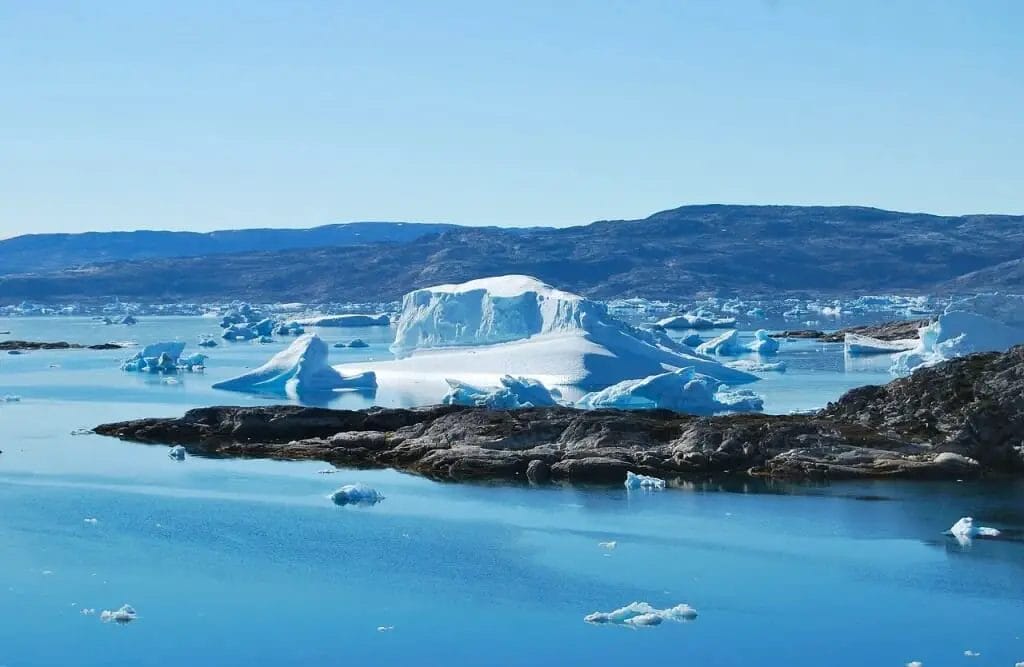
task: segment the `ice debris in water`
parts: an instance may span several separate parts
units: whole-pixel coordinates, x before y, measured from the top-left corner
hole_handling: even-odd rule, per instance
[[[636,627],[646,627],[658,625],[665,621],[683,622],[693,620],[698,616],[695,609],[686,604],[681,604],[665,609],[658,609],[645,602],[633,602],[621,608],[608,612],[594,612],[584,617],[585,622],[593,624],[615,624]]]
[[[776,339],[772,338],[767,330],[759,329],[754,333],[754,340],[744,346],[746,350],[763,355],[776,354],[779,349],[779,343]]]
[[[631,471],[627,471],[627,476],[625,482],[625,487],[632,490],[639,489],[661,489],[665,488],[666,484],[665,480],[651,476],[644,475],[635,473]]]
[[[125,604],[117,610],[105,610],[101,612],[100,617],[103,622],[127,623],[137,619],[137,612],[130,604]]]
[[[180,445],[177,445],[170,448],[168,452],[168,457],[175,460],[179,461],[183,461],[186,457],[186,451],[184,447]]]
[[[501,387],[479,387],[453,379],[445,379],[449,386],[449,391],[442,399],[442,404],[455,405],[480,406],[498,410],[507,410],[534,407],[551,406],[556,404],[556,397],[561,396],[557,389],[548,390],[540,381],[529,378],[504,375],[499,380]]]
[[[973,517],[962,517],[949,529],[948,533],[959,538],[990,537],[996,537],[1000,535],[1000,531],[994,528],[975,525]]]
[[[94,525],[98,524],[98,519],[97,519],[93,517],[89,517],[84,519],[83,522],[87,524]]]
[[[342,506],[351,504],[366,505],[373,505],[378,503],[384,499],[383,495],[375,489],[360,483],[343,486],[332,493],[329,497],[336,505]]]
[[[617,545],[617,541],[609,541],[605,542],[599,542],[598,545],[600,547],[607,550],[614,550]]]
[[[978,657],[981,655],[980,652],[977,652],[969,649],[964,651],[964,656],[967,657]]]
[[[10,403],[19,402],[21,401],[21,397],[17,395],[9,394],[0,397],[0,402]]]
[[[93,608],[83,608],[80,610],[80,614],[88,616],[89,615],[95,615],[97,611]]]
[[[733,329],[703,343],[696,348],[697,352],[702,354],[722,356],[732,356],[740,354],[747,350],[740,344],[738,330]]]
[[[697,372],[692,368],[687,367],[674,371],[618,383],[599,391],[586,394],[576,402],[576,407],[587,409],[608,408],[630,410],[666,409],[678,412],[700,415],[710,415],[721,412],[736,411],[749,412],[760,411],[763,407],[763,399],[755,393],[749,390],[727,388],[725,384],[713,378]]]
[[[923,662],[919,661],[914,660],[916,661],[911,661],[907,663],[906,663],[905,667],[924,667]]]
[[[390,625],[386,626],[378,626],[377,629],[378,632],[389,632],[394,630],[394,626],[393,625]]]
[[[734,361],[726,362],[726,365],[732,368],[749,372],[786,372],[786,363],[781,361],[777,362],[759,362],[755,360],[747,359],[741,359]]]

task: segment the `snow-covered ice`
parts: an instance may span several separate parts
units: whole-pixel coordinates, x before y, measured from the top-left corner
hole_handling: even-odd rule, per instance
[[[665,480],[655,477],[635,473],[631,471],[627,471],[626,479],[624,484],[626,488],[631,490],[644,489],[661,489],[665,488],[666,484]]]
[[[313,317],[297,320],[298,324],[302,326],[319,327],[327,328],[348,327],[387,326],[391,324],[390,316],[383,314],[376,315],[360,314],[339,314]]]
[[[365,505],[372,505],[381,501],[385,498],[380,492],[373,488],[363,484],[362,483],[344,485],[332,493],[329,497],[335,504],[344,506],[352,504]]]
[[[725,356],[733,356],[741,354],[747,350],[740,344],[738,330],[733,329],[726,332],[699,345],[695,350],[699,353],[708,355]]]
[[[777,339],[772,338],[767,330],[760,329],[754,332],[754,340],[744,346],[745,350],[757,353],[763,355],[770,355],[778,352],[780,345]]]
[[[685,603],[664,609],[658,609],[646,602],[634,602],[610,612],[595,612],[585,616],[584,621],[593,624],[619,624],[634,627],[646,627],[658,625],[665,621],[683,622],[697,619],[697,611]]]
[[[442,403],[449,405],[483,406],[491,409],[506,410],[534,407],[552,406],[557,403],[558,390],[548,390],[542,383],[532,379],[507,375],[500,378],[500,387],[479,387],[453,379],[446,379],[450,391],[442,398]]]
[[[844,353],[851,356],[861,356],[881,354],[893,354],[910,350],[915,348],[917,344],[917,339],[908,339],[887,341],[855,333],[845,333],[844,338]]]
[[[577,407],[588,409],[608,408],[634,410],[665,409],[691,414],[706,415],[731,411],[759,411],[763,409],[763,399],[752,391],[740,389],[729,389],[721,382],[688,367],[639,379],[622,381],[599,391],[586,394],[575,403]]]
[[[254,370],[237,377],[214,384],[212,388],[245,392],[297,397],[302,395],[346,389],[368,390],[377,388],[376,378],[372,371],[352,374],[345,374],[331,367],[328,362],[329,349],[326,343],[314,334],[304,334],[296,339],[288,348],[275,355],[265,364]]]
[[[756,376],[731,368],[672,340],[664,333],[637,329],[611,316],[602,304],[552,287],[532,277],[515,275],[480,279],[457,285],[445,285],[418,290],[405,295],[392,349],[400,358],[394,361],[360,362],[338,367],[345,370],[373,369],[381,381],[441,381],[449,376],[474,385],[496,385],[501,377],[508,374],[533,378],[548,386],[601,386],[689,366],[706,375],[731,384],[756,381]]]

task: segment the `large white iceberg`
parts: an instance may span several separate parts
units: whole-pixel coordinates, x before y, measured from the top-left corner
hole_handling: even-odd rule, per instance
[[[956,301],[950,304],[935,322],[919,329],[917,345],[912,349],[901,353],[895,357],[891,369],[894,374],[906,374],[919,367],[978,352],[1004,351],[1017,344],[1024,343],[1024,296],[1012,295],[985,294]]]
[[[724,384],[714,378],[698,373],[692,368],[683,368],[678,370],[659,374],[640,379],[628,380],[618,383],[599,391],[587,394],[577,401],[576,406],[587,409],[611,408],[633,410],[666,409],[690,414],[705,415],[731,411],[759,411],[763,409],[763,400],[756,394],[748,390],[726,388]]]
[[[296,339],[288,348],[278,353],[265,364],[254,370],[234,378],[214,384],[212,388],[237,391],[297,397],[304,395],[346,389],[375,389],[377,385],[373,371],[353,374],[344,374],[331,367],[328,362],[329,349],[326,343],[314,334],[304,334]]]
[[[917,340],[911,339],[903,339],[887,341],[855,333],[845,333],[844,338],[844,353],[851,356],[861,356],[885,354],[894,354],[913,349],[917,346]]]
[[[446,380],[449,385],[449,391],[442,399],[443,404],[454,405],[481,406],[498,410],[508,410],[532,407],[551,406],[557,404],[558,390],[550,390],[541,383],[529,378],[506,376],[500,378],[500,387],[479,387],[453,379]]]
[[[478,386],[496,385],[505,374],[533,378],[547,386],[601,386],[689,366],[706,375],[731,384],[756,381],[756,376],[728,367],[670,339],[665,333],[640,330],[610,316],[604,306],[585,298],[553,288],[532,277],[515,275],[475,280],[457,285],[446,285],[413,291],[405,296],[392,349],[400,359],[380,362],[354,362],[343,369],[373,369],[381,380],[441,381],[450,376]]]

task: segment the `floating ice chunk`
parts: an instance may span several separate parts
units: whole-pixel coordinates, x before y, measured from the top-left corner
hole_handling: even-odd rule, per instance
[[[11,394],[7,394],[0,397],[0,402],[9,403],[21,402],[21,397],[17,395]]]
[[[744,346],[746,350],[764,355],[768,355],[777,353],[780,346],[778,341],[770,336],[769,332],[763,329],[759,329],[754,333],[755,339]]]
[[[628,470],[625,482],[625,487],[630,490],[645,489],[663,489],[667,486],[665,480],[655,477],[635,473]]]
[[[218,343],[214,339],[210,338],[204,338],[199,341],[198,345],[201,347],[208,348],[217,347]]]
[[[745,350],[739,341],[739,334],[737,330],[733,329],[703,343],[696,348],[697,352],[704,354],[722,356],[731,356],[742,354]]]
[[[328,365],[329,348],[324,341],[314,334],[304,334],[298,338],[286,349],[278,353],[262,366],[241,376],[214,384],[212,388],[236,391],[297,397],[303,395],[347,389],[367,390],[377,388],[376,375],[372,371],[347,376]]]
[[[365,348],[370,345],[361,339],[357,338],[350,341],[347,346],[350,348]]]
[[[83,608],[79,611],[81,615],[95,615],[97,611],[93,608]]]
[[[168,453],[168,457],[175,460],[179,461],[183,461],[186,457],[186,451],[184,447],[180,445],[175,445],[169,449]]]
[[[964,651],[964,656],[967,657],[978,657],[981,655],[980,652],[977,652],[969,649]]]
[[[999,530],[988,527],[975,525],[972,517],[963,517],[956,522],[948,531],[953,536],[959,538],[992,537],[997,537],[1001,534]]]
[[[178,341],[156,343],[148,345],[131,357],[123,362],[121,367],[122,371],[160,373],[171,373],[176,372],[179,358],[184,350],[186,343]]]
[[[137,319],[131,315],[127,315],[121,319],[119,323],[125,325],[132,325],[137,324]]]
[[[125,604],[117,610],[105,610],[100,613],[100,617],[103,622],[128,623],[137,619],[137,612],[130,604]]]
[[[342,506],[351,504],[366,505],[373,505],[378,503],[384,499],[383,495],[375,489],[360,483],[343,486],[332,493],[329,497],[335,504]]]
[[[704,341],[699,334],[690,334],[684,338],[681,342],[685,345],[691,348],[696,348],[701,345]]]
[[[177,366],[181,368],[192,371],[200,370],[205,367],[205,363],[209,357],[207,355],[200,353],[195,353],[178,359]]]
[[[614,550],[617,545],[617,541],[608,541],[606,542],[598,542],[598,546],[606,550]]]
[[[585,622],[593,624],[613,624],[637,627],[659,625],[664,621],[682,622],[696,619],[697,613],[695,609],[686,604],[681,604],[665,609],[658,609],[645,602],[633,602],[621,608],[608,612],[594,612],[584,617]]]
[[[844,338],[844,353],[851,356],[861,356],[883,354],[893,354],[910,350],[916,348],[918,340],[908,339],[888,341],[853,333],[845,333]]]
[[[665,409],[692,414],[705,415],[733,411],[760,411],[763,407],[763,400],[756,394],[748,390],[730,389],[714,378],[695,372],[693,368],[683,368],[679,370],[635,380],[626,380],[599,391],[586,394],[576,402],[576,406],[585,409],[617,409],[636,410]]]
[[[241,323],[233,324],[226,328],[221,337],[226,340],[233,341],[241,341],[258,339],[261,335],[252,327],[247,324]]]
[[[533,379],[506,375],[500,378],[501,387],[480,388],[454,379],[446,379],[450,389],[441,402],[447,405],[457,405],[480,406],[498,410],[506,410],[557,405],[556,396],[560,395],[557,390],[549,390],[540,382]]]
[[[387,326],[391,324],[390,317],[385,314],[376,315],[358,314],[343,314],[339,315],[320,316],[303,319],[297,321],[298,325],[317,327],[356,327],[379,326]]]
[[[786,363],[781,361],[777,362],[761,362],[749,359],[741,359],[739,360],[725,362],[726,366],[749,372],[786,372]]]
[[[394,630],[394,626],[393,625],[390,625],[386,626],[378,626],[377,629],[378,632],[390,632]]]
[[[736,322],[735,318],[719,318],[704,312],[688,313],[667,317],[657,322],[657,325],[666,329],[696,329],[700,330],[735,326]]]
[[[289,321],[281,323],[277,326],[274,333],[280,336],[287,335],[297,336],[305,333],[303,326],[296,321]]]
[[[90,517],[85,519],[84,518],[83,522],[90,525],[94,525],[98,524],[98,519],[97,519],[93,517]]]

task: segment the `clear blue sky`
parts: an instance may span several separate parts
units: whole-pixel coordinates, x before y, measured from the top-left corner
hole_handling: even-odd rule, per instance
[[[863,204],[905,210],[1024,213],[1024,1],[951,1],[581,1],[427,2],[206,0],[67,2],[0,2],[0,237],[29,232],[155,228],[203,230],[247,226],[305,226],[349,220],[414,220],[507,225],[566,225],[604,218],[636,217],[687,203]]]

